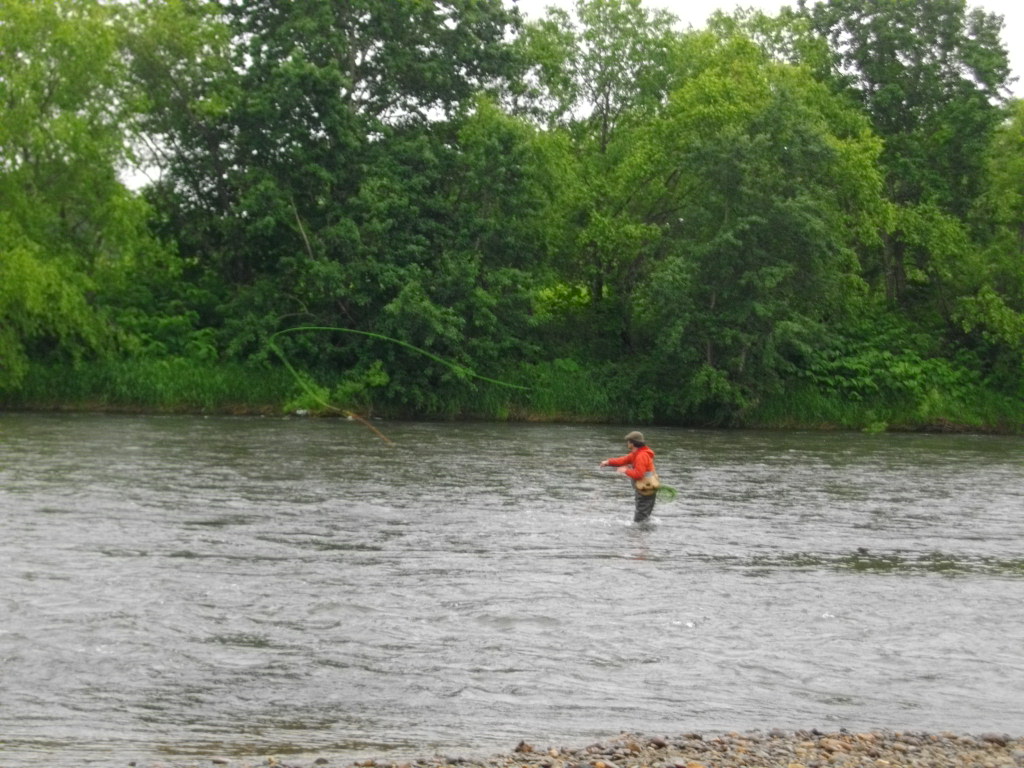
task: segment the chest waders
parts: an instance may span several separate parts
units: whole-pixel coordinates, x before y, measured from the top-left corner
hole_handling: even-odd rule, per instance
[[[657,494],[653,493],[646,495],[639,492],[636,488],[636,484],[634,480],[635,511],[634,522],[642,522],[647,520],[651,515],[653,511]]]

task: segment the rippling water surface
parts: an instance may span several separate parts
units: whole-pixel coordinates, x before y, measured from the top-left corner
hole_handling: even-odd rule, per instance
[[[356,423],[330,420],[0,414],[0,766],[176,763],[215,755],[353,758],[492,754],[520,741],[577,745],[628,730],[656,733],[814,727],[1020,732],[1024,710],[1024,440],[999,437],[726,432],[649,429],[663,480],[679,489],[678,500],[659,504],[653,524],[633,525],[629,485],[597,463],[622,451],[625,427],[380,423],[389,445]]]

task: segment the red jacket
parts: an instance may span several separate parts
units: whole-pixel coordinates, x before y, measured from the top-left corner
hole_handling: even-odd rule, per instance
[[[608,466],[616,466],[631,465],[631,469],[626,470],[625,474],[634,480],[640,479],[648,472],[654,471],[654,451],[645,445],[634,450],[628,455],[616,458],[608,459]]]

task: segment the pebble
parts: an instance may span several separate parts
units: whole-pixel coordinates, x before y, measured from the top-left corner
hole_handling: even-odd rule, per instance
[[[706,736],[694,733],[668,737],[625,733],[610,740],[575,749],[531,746],[524,741],[511,754],[468,762],[474,768],[540,768],[542,756],[556,767],[560,762],[563,768],[721,768],[838,768],[855,766],[869,768],[959,768],[966,765],[1002,767],[1021,766],[1020,756],[1024,753],[1024,739],[998,733],[974,735],[880,731],[854,733],[843,730],[830,733],[818,730],[789,732],[775,729],[767,732],[729,733]],[[439,763],[429,763],[423,768],[441,768]]]
[[[694,732],[670,737],[624,733],[608,740],[578,748],[542,746],[523,740],[507,754],[475,759],[445,756],[394,764],[383,760],[364,760],[346,764],[351,768],[516,768],[961,768],[1024,768],[1024,738],[996,732],[973,735],[951,733],[914,733],[879,731],[853,733],[845,730],[829,733],[817,730],[789,732],[777,728],[767,732],[728,733],[705,736]],[[328,765],[328,757],[323,756],[298,768]],[[271,757],[263,763],[270,768],[286,768],[278,759]],[[229,765],[228,758],[209,758],[214,766]]]

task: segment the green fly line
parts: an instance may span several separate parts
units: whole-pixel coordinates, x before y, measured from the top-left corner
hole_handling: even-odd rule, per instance
[[[364,418],[349,410],[337,407],[326,401],[292,365],[283,352],[274,341],[278,336],[288,333],[321,331],[354,334],[393,343],[411,350],[451,369],[464,378],[473,378],[507,388],[528,391],[530,387],[511,383],[478,374],[468,367],[455,363],[407,342],[378,333],[334,326],[299,326],[278,331],[271,335],[267,342],[268,348],[273,351],[303,390],[314,400],[327,409],[358,421],[372,431],[385,442],[393,442]],[[662,484],[657,491],[658,496],[668,502],[675,500],[679,492],[673,487]]]
[[[340,327],[326,326],[299,326],[279,331],[271,335],[268,341],[268,345],[282,360],[290,372],[297,374],[273,340],[278,336],[287,333],[306,331],[325,331],[356,334],[393,343],[421,354],[436,362],[446,366],[465,378],[473,378],[509,388],[529,391],[529,387],[511,383],[481,375],[467,367],[447,360],[426,350],[401,340],[381,334],[372,332]]]
[[[274,341],[276,337],[286,333],[320,331],[354,334],[393,343],[413,351],[449,368],[464,378],[473,378],[507,388],[522,390],[530,390],[526,386],[514,384],[478,374],[470,368],[445,359],[426,350],[401,340],[378,333],[334,326],[298,326],[276,332],[269,337],[267,345],[278,357],[307,395],[327,409],[358,420],[387,442],[392,442],[371,424],[359,415],[349,410],[336,407],[325,400],[291,364],[283,352]]]

